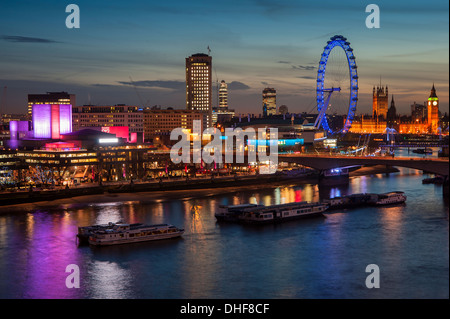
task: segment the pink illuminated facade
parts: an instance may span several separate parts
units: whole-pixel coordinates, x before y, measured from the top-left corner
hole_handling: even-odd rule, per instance
[[[125,140],[129,142],[130,141],[129,134],[129,127],[127,126],[114,126],[108,127],[110,126],[106,127],[101,127],[101,132],[113,134],[115,134],[117,138],[124,138]]]
[[[40,139],[59,139],[61,134],[69,133],[72,132],[72,106],[69,104],[34,104],[32,110],[32,114],[34,137]]]

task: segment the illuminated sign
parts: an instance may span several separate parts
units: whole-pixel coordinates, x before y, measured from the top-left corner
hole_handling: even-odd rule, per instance
[[[109,127],[103,127],[102,126],[101,131],[106,133],[115,134],[117,138],[123,138],[127,140],[128,141],[130,140],[129,135],[129,127],[127,126],[113,126]]]
[[[103,144],[112,143],[118,143],[118,138],[100,138],[99,141],[99,143]]]

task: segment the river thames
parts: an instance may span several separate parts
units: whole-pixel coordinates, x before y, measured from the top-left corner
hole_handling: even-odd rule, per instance
[[[279,186],[251,188],[236,188],[232,193],[179,192],[172,198],[143,202],[137,200],[117,202],[63,204],[48,208],[20,205],[10,212],[0,213],[0,298],[152,298],[156,299],[227,298],[239,299],[256,298],[272,299],[373,298],[449,298],[449,210],[440,185],[422,185],[422,179],[428,176],[411,169],[401,169],[398,173],[353,177],[348,185],[336,187],[320,187],[315,184],[287,184]],[[214,216],[217,206],[254,202],[266,205],[304,201],[317,201],[329,197],[362,192],[380,193],[397,190],[404,191],[407,196],[406,204],[388,207],[369,207],[327,212],[324,218],[294,221],[275,225],[255,226],[217,223]],[[76,240],[77,227],[118,221],[150,224],[169,223],[186,229],[183,237],[171,240],[102,247],[78,246]],[[66,267],[71,264],[79,265],[80,273],[80,288],[66,288]],[[379,266],[380,288],[366,288],[366,267],[369,263]]]

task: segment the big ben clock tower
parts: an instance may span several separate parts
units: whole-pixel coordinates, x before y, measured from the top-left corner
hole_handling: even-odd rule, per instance
[[[438,124],[439,118],[438,114],[439,110],[439,100],[436,94],[436,92],[434,84],[433,84],[430,95],[427,102],[428,123],[429,131],[432,134],[438,134]]]

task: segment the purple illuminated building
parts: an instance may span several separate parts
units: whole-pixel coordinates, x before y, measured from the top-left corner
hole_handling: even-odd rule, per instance
[[[43,139],[59,139],[61,134],[72,133],[72,106],[69,104],[34,104],[32,108],[32,115],[34,138]]]
[[[30,137],[30,125],[29,121],[16,121],[14,120],[9,122],[10,130],[10,139],[13,140],[18,140],[28,138]]]

